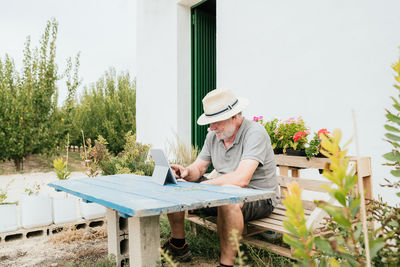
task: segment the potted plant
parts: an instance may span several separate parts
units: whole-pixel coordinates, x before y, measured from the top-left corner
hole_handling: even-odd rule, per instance
[[[13,231],[17,230],[18,226],[17,213],[17,207],[16,203],[5,202],[7,199],[7,192],[10,185],[14,180],[11,180],[6,186],[4,189],[0,187],[0,232],[6,232]]]
[[[321,129],[316,133],[314,133],[314,137],[313,138],[309,143],[305,150],[307,158],[309,159],[312,157],[325,157],[324,155],[320,153],[321,145],[320,146],[321,141],[320,136],[323,135],[329,137],[330,132],[325,129]]]
[[[279,120],[277,119],[276,118],[269,121],[264,122],[263,117],[264,116],[254,116],[253,119],[253,121],[258,122],[264,127],[270,137],[271,145],[274,151],[274,154],[281,154],[284,152],[283,151],[282,147],[278,147],[278,141],[276,138],[276,130],[279,123]]]
[[[85,142],[83,142],[84,146],[84,153],[85,154],[81,155],[85,165],[88,169],[87,175],[90,177],[94,177],[101,173],[101,171],[98,166],[98,159],[95,157],[98,156],[97,149],[91,145],[91,140],[87,138],[88,146],[88,151],[86,150],[86,146]],[[104,217],[106,213],[106,209],[105,207],[95,203],[87,203],[81,199],[79,202],[80,210],[80,214],[83,218],[88,220],[93,219]],[[106,141],[102,138],[100,142],[105,148]],[[82,130],[83,141],[84,141],[84,134]],[[105,155],[106,153],[108,157],[108,151],[105,151]],[[94,162],[91,161],[94,160]]]
[[[301,156],[306,156],[305,150],[305,146],[307,143],[308,142],[307,137],[309,135],[309,131],[298,131],[300,132],[296,132],[293,137],[293,143],[291,146],[291,148],[287,149],[287,153],[288,155]]]
[[[77,203],[76,198],[68,197],[68,193],[64,193],[64,195],[53,197],[53,220],[55,224],[63,223],[72,222],[78,219],[77,212]],[[62,158],[58,158],[53,161],[53,166],[59,180],[65,180],[69,179],[70,173],[67,168],[68,164],[68,152],[67,154],[67,160],[64,162]]]
[[[25,194],[21,195],[19,203],[21,212],[21,225],[25,228],[29,228],[48,225],[52,223],[52,216],[51,199],[47,193],[40,193],[40,184],[33,184],[35,185],[25,188]]]
[[[290,118],[287,120],[279,122],[277,127],[275,131],[275,136],[278,148],[281,147],[284,153],[289,154],[297,153],[295,151],[299,151],[304,150],[305,143],[306,145],[308,133],[309,135],[308,129],[301,117],[296,118]]]

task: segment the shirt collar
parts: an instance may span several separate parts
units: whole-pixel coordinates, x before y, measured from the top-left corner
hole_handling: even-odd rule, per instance
[[[248,120],[244,118],[238,131],[235,137],[233,144],[238,144],[241,136],[244,130],[244,129],[249,122]]]

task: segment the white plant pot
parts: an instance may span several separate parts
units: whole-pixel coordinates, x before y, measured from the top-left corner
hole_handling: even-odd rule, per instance
[[[28,196],[30,195],[22,194],[19,202],[21,213],[21,224],[23,228],[30,228],[49,225],[52,223],[52,215],[51,198],[47,195],[41,195],[35,196],[37,195]]]
[[[5,232],[14,231],[18,229],[17,209],[17,205],[15,204],[3,204],[5,205],[0,205],[0,232]]]
[[[104,217],[106,213],[106,208],[96,203],[86,203],[81,200],[80,203],[80,208],[81,214],[83,218],[88,220],[93,219]]]
[[[78,219],[77,212],[77,202],[75,198],[69,197],[71,198],[61,197],[54,197],[53,200],[53,220],[55,224],[59,224],[63,223],[72,222]]]

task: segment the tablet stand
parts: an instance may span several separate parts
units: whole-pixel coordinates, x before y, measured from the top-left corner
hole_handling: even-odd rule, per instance
[[[153,172],[152,177],[153,182],[163,185],[170,184],[176,184],[176,180],[174,178],[173,174],[171,170],[168,166],[156,165]]]

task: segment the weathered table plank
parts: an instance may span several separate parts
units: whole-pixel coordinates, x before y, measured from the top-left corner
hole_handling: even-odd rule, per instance
[[[93,178],[87,178],[75,179],[67,181],[56,181],[48,185],[58,190],[64,191],[82,198],[88,201],[94,202],[115,210],[128,216],[148,216],[166,213],[196,209],[203,207],[209,207],[256,200],[270,197],[272,192],[258,190],[246,189],[227,186],[219,186],[203,184],[184,182],[162,186],[151,181],[150,177],[133,175],[114,175],[112,176],[104,176]]]
[[[178,181],[177,184],[160,185],[152,181],[150,177],[128,174],[117,175],[56,181],[48,184],[57,190],[64,191],[79,197],[87,201],[94,202],[107,207],[109,253],[116,255],[118,265],[120,265],[118,230],[118,212],[124,217],[129,217],[128,222],[129,246],[129,261],[131,266],[155,266],[159,258],[160,233],[159,224],[159,215],[162,214],[201,208],[265,199],[273,196],[274,192],[226,186],[219,186]]]

